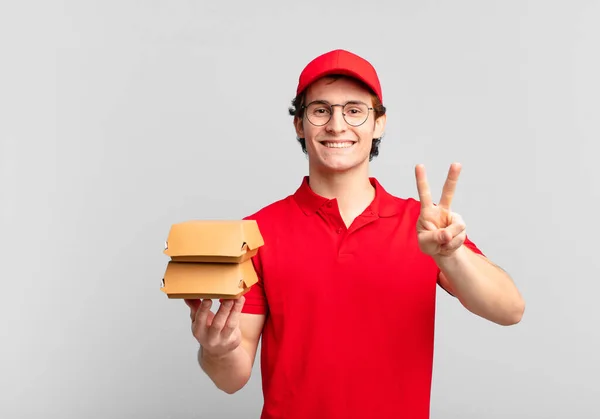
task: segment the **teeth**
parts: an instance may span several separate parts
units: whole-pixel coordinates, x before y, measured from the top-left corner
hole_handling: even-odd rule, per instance
[[[325,142],[322,144],[329,148],[346,148],[351,146],[354,144],[351,142]]]

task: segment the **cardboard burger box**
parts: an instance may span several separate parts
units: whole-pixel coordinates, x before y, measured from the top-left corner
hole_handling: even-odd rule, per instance
[[[257,253],[259,247],[265,244],[256,220],[192,220],[172,225],[165,245],[164,253],[170,257],[160,288],[169,298],[182,299],[228,299],[237,298],[246,293],[258,280],[251,258]]]

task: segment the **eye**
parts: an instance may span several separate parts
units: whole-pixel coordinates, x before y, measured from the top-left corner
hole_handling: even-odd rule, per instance
[[[362,109],[355,107],[354,107],[347,109],[347,111],[346,112],[350,114],[357,115],[361,113],[362,113]]]
[[[325,115],[329,114],[329,109],[328,109],[324,107],[318,107],[313,109],[312,113],[316,115]]]

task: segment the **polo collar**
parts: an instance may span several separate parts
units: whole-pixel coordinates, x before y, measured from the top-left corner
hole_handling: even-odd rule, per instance
[[[371,204],[367,207],[365,211],[369,211],[373,215],[380,217],[389,217],[398,214],[401,210],[402,204],[402,200],[389,194],[382,186],[376,178],[370,176],[369,180],[375,189],[375,196]],[[334,199],[329,199],[317,194],[310,188],[308,176],[304,176],[302,180],[301,184],[293,195],[294,199],[305,214],[308,216],[315,214],[320,208],[330,202],[336,201]]]

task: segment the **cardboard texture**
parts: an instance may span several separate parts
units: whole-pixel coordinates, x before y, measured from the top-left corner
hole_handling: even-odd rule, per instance
[[[247,292],[258,280],[251,258],[257,253],[259,247],[265,244],[255,220],[193,220],[172,225],[165,246],[164,254],[170,257],[160,288],[169,298],[204,299],[227,299],[238,298]]]

